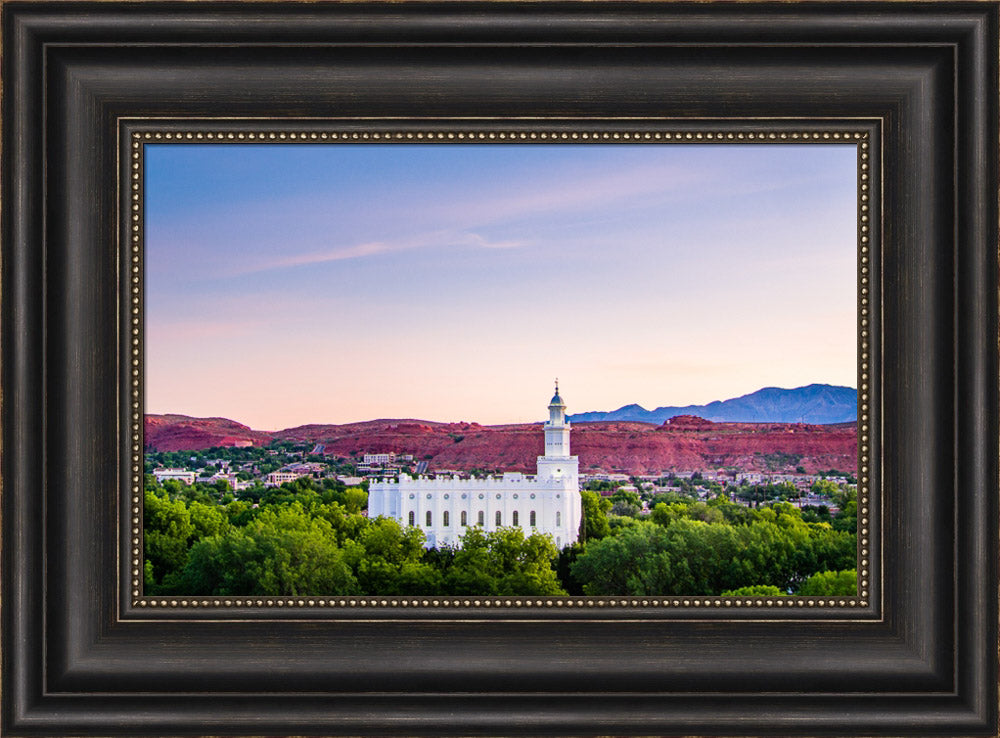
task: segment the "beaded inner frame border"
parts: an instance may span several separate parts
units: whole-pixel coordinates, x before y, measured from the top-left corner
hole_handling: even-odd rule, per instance
[[[119,224],[128,234],[128,290],[119,298],[127,304],[130,388],[129,393],[130,494],[129,577],[132,607],[159,610],[248,608],[252,610],[319,608],[329,611],[363,608],[369,611],[399,608],[588,610],[596,614],[620,608],[692,608],[757,610],[767,620],[801,609],[825,608],[850,611],[869,607],[871,574],[874,568],[869,510],[873,502],[870,480],[871,376],[870,246],[872,233],[881,227],[873,218],[871,181],[872,157],[869,120],[863,128],[857,122],[802,124],[794,130],[771,128],[761,121],[694,121],[642,120],[615,122],[616,130],[588,129],[585,120],[574,125],[575,130],[544,129],[545,121],[537,121],[532,128],[476,130],[470,124],[465,131],[428,124],[423,130],[393,130],[380,121],[381,130],[358,130],[357,123],[337,128],[337,121],[284,124],[269,119],[267,128],[249,130],[250,121],[210,120],[158,122],[150,119],[119,119],[119,131],[128,179],[118,185],[126,189],[127,215]],[[165,596],[148,597],[143,594],[143,543],[142,508],[144,469],[143,329],[144,241],[144,144],[196,143],[235,144],[250,142],[292,145],[303,143],[459,143],[644,143],[681,144],[689,143],[742,144],[851,143],[857,148],[857,205],[858,447],[858,591],[856,596],[821,597],[621,596],[514,597],[398,596]],[[701,130],[686,130],[695,123]]]

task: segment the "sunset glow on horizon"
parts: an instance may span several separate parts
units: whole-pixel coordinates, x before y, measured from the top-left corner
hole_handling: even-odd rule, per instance
[[[856,386],[856,147],[852,144],[146,144],[145,148],[145,412],[229,418],[261,430],[392,417],[491,424],[542,421],[556,376],[570,413],[615,409],[633,402],[647,407],[700,404],[746,394],[766,386],[793,387],[814,383]]]

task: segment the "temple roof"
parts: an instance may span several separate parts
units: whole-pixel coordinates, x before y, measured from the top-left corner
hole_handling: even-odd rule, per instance
[[[558,380],[555,380],[555,393],[550,402],[548,407],[565,407],[565,404],[561,397],[559,393]]]

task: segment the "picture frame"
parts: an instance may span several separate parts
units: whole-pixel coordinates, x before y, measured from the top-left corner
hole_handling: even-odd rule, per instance
[[[327,205],[351,211],[369,228],[379,228],[380,212],[392,211],[386,202],[394,200],[405,208],[413,199],[425,197],[436,173],[431,168],[416,175],[419,185],[405,196],[387,194],[383,201],[345,208],[345,198],[355,197],[362,176],[372,177],[379,189],[400,187],[400,183],[386,181],[384,171],[379,171],[378,161],[399,168],[415,157],[434,160],[433,168],[445,161],[460,162],[478,178],[520,156],[526,162],[547,161],[546,174],[552,177],[558,158],[577,170],[600,156],[602,167],[590,166],[607,184],[600,185],[597,203],[592,189],[584,188],[577,191],[588,201],[587,218],[600,223],[602,217],[595,212],[602,202],[619,200],[619,208],[635,207],[636,199],[617,196],[613,188],[637,177],[635,168],[626,176],[609,177],[604,167],[623,167],[629,161],[646,172],[656,167],[653,161],[672,166],[671,182],[682,168],[680,161],[694,159],[699,163],[684,167],[692,177],[709,177],[711,159],[717,159],[720,170],[705,197],[714,203],[687,238],[704,238],[703,249],[709,252],[729,242],[751,262],[768,262],[762,251],[772,248],[776,259],[791,258],[795,276],[787,276],[781,285],[761,287],[772,276],[767,270],[751,277],[748,271],[754,264],[729,271],[740,283],[727,289],[719,287],[725,280],[725,267],[703,253],[704,263],[711,264],[712,285],[686,277],[689,286],[701,285],[699,292],[712,294],[716,305],[727,297],[745,309],[748,322],[738,329],[729,315],[715,319],[709,331],[728,330],[730,334],[752,334],[758,352],[768,339],[757,337],[762,321],[777,317],[784,310],[761,311],[755,304],[764,293],[773,293],[788,309],[793,307],[799,323],[813,326],[813,346],[796,341],[795,351],[799,357],[826,350],[825,343],[832,343],[842,358],[839,368],[849,386],[836,389],[847,399],[846,427],[813,424],[727,426],[725,424],[704,427],[705,436],[732,435],[745,440],[752,433],[752,443],[766,452],[784,448],[790,456],[813,447],[797,460],[812,465],[807,453],[817,454],[817,446],[825,448],[825,469],[847,469],[846,474],[856,475],[859,455],[870,455],[870,432],[858,439],[857,386],[868,392],[873,339],[869,335],[861,341],[860,354],[851,337],[862,321],[871,322],[871,299],[858,299],[860,292],[874,290],[869,274],[858,274],[859,263],[867,268],[870,258],[868,245],[874,238],[872,221],[882,202],[877,178],[869,175],[870,164],[880,148],[873,142],[875,128],[868,121],[792,122],[712,121],[708,129],[703,123],[641,119],[550,122],[505,121],[502,131],[480,121],[424,121],[418,125],[398,121],[296,121],[292,126],[279,121],[233,121],[223,119],[186,118],[183,120],[118,119],[123,161],[121,212],[128,213],[120,243],[128,244],[122,263],[133,274],[122,299],[132,306],[128,341],[135,347],[129,360],[143,386],[133,386],[131,401],[137,405],[144,394],[146,399],[145,423],[136,428],[135,416],[127,435],[133,439],[130,455],[143,459],[147,476],[141,485],[142,475],[133,469],[129,502],[120,512],[122,520],[130,517],[128,504],[140,506],[144,525],[134,515],[129,536],[144,555],[125,551],[130,569],[122,590],[131,591],[126,605],[156,616],[161,612],[220,606],[226,602],[217,595],[231,593],[231,609],[297,606],[301,595],[314,595],[311,602],[321,609],[335,608],[339,617],[345,607],[496,607],[500,595],[518,595],[514,607],[528,608],[555,606],[556,591],[561,594],[558,606],[568,608],[606,606],[611,600],[583,599],[585,589],[565,568],[586,554],[602,534],[585,538],[579,508],[573,511],[573,498],[580,500],[580,488],[602,484],[590,432],[601,433],[603,424],[580,426],[573,417],[573,449],[580,449],[581,457],[550,456],[547,442],[545,460],[538,459],[540,465],[550,463],[549,471],[523,477],[508,475],[456,480],[454,472],[442,472],[438,459],[431,474],[418,474],[413,487],[403,492],[400,487],[409,484],[405,476],[383,486],[379,481],[378,472],[363,467],[368,454],[361,455],[359,449],[385,444],[394,435],[393,448],[404,456],[406,451],[417,451],[410,443],[421,444],[422,438],[401,439],[396,428],[429,429],[422,421],[373,421],[381,429],[372,431],[370,423],[359,437],[337,440],[340,454],[325,442],[322,456],[309,454],[310,463],[321,464],[309,470],[314,480],[325,474],[323,482],[307,481],[309,485],[332,486],[328,462],[345,463],[347,472],[367,475],[367,514],[369,521],[390,512],[388,500],[399,506],[395,521],[406,522],[423,536],[427,548],[434,548],[450,562],[436,570],[424,565],[424,574],[440,572],[445,578],[437,581],[425,578],[423,591],[398,580],[388,586],[381,577],[374,581],[359,563],[352,562],[347,582],[340,588],[313,585],[312,590],[292,585],[295,574],[280,577],[280,586],[256,588],[257,577],[245,579],[242,585],[219,584],[215,588],[203,580],[194,587],[176,584],[161,585],[164,556],[170,549],[161,544],[164,529],[152,520],[167,522],[170,518],[151,510],[160,509],[156,499],[163,494],[154,465],[205,466],[196,450],[199,444],[187,446],[188,452],[168,457],[158,455],[159,441],[175,423],[192,430],[205,422],[189,415],[242,417],[247,410],[259,411],[273,397],[255,395],[276,379],[286,386],[294,383],[294,373],[303,366],[327,365],[324,372],[330,390],[310,393],[311,416],[302,420],[322,419],[333,408],[321,409],[319,403],[332,402],[334,407],[348,398],[367,395],[360,387],[371,378],[376,382],[382,402],[393,387],[407,386],[414,372],[423,371],[427,379],[414,387],[408,402],[436,397],[438,407],[421,411],[401,410],[398,406],[355,417],[414,418],[449,417],[442,413],[441,400],[461,392],[457,368],[464,356],[476,357],[464,374],[478,386],[495,388],[489,395],[510,407],[513,403],[511,369],[484,366],[479,357],[489,352],[502,362],[502,357],[495,354],[491,344],[502,341],[495,332],[473,327],[472,332],[482,343],[461,350],[426,339],[427,334],[442,329],[455,343],[462,342],[463,329],[455,330],[451,317],[453,308],[441,312],[430,305],[453,294],[455,270],[462,268],[450,260],[456,254],[434,254],[425,260],[428,271],[421,278],[408,269],[403,283],[392,284],[392,272],[401,273],[398,266],[391,266],[394,254],[383,253],[370,259],[381,263],[378,275],[384,284],[372,284],[372,274],[346,285],[342,274],[335,288],[341,303],[336,318],[341,325],[365,326],[372,333],[369,311],[387,311],[388,303],[403,303],[392,311],[390,323],[374,331],[380,334],[377,346],[362,348],[357,334],[349,349],[333,336],[344,336],[343,330],[331,335],[318,325],[296,349],[285,349],[292,355],[301,352],[310,358],[287,365],[280,374],[248,379],[259,361],[265,362],[272,338],[243,336],[236,353],[225,353],[224,370],[229,385],[231,380],[254,386],[255,396],[241,410],[186,410],[190,415],[150,414],[150,406],[170,409],[150,398],[162,393],[164,378],[177,384],[178,378],[193,369],[193,375],[188,375],[173,402],[183,407],[200,391],[209,390],[213,403],[222,402],[226,387],[210,380],[212,348],[184,345],[204,328],[225,319],[222,317],[231,307],[220,293],[230,289],[235,300],[251,297],[240,316],[247,317],[258,307],[265,307],[265,320],[272,320],[281,309],[278,302],[260,300],[257,289],[274,293],[283,275],[293,281],[290,319],[281,321],[281,341],[289,344],[296,315],[310,314],[317,317],[327,313],[320,306],[306,307],[313,294],[304,281],[324,271],[322,261],[307,276],[299,268],[270,270],[266,282],[240,287],[241,276],[216,280],[193,312],[199,285],[219,269],[227,270],[226,262],[237,264],[238,271],[252,269],[253,257],[249,254],[258,229],[281,230],[280,238],[270,239],[263,245],[263,257],[289,259],[302,246],[291,233],[299,223],[325,211]],[[652,227],[658,230],[648,254],[625,257],[628,246],[619,232],[599,240],[595,250],[637,273],[622,275],[634,292],[645,295],[633,307],[623,308],[625,296],[604,291],[614,280],[608,272],[613,264],[594,267],[595,253],[585,257],[586,242],[573,237],[566,243],[564,256],[546,268],[525,269],[525,261],[537,250],[533,247],[486,248],[484,254],[518,255],[519,269],[504,275],[496,261],[491,269],[473,268],[467,278],[488,274],[492,305],[504,306],[502,318],[520,356],[534,357],[529,364],[558,361],[562,366],[574,366],[575,385],[592,385],[599,377],[580,382],[587,366],[598,361],[593,354],[570,358],[574,343],[585,340],[593,330],[591,320],[602,320],[610,309],[632,320],[634,314],[637,334],[631,343],[649,342],[651,356],[659,343],[684,345],[676,339],[679,331],[697,333],[691,324],[681,325],[668,320],[661,327],[643,316],[684,310],[702,295],[690,300],[675,299],[675,307],[653,307],[656,296],[648,291],[660,292],[663,279],[673,272],[691,274],[668,255],[692,251],[691,241],[674,251],[672,240],[664,231],[678,226],[677,216],[666,216],[664,205],[648,208]],[[809,536],[809,542],[798,542],[794,555],[774,568],[784,573],[761,577],[775,584],[786,581],[785,596],[795,591],[814,572],[841,569],[850,580],[835,593],[803,601],[773,596],[761,599],[760,591],[719,594],[748,581],[737,577],[730,586],[712,586],[741,564],[718,555],[719,566],[702,569],[694,563],[696,555],[690,554],[689,566],[706,583],[683,589],[665,580],[652,587],[648,578],[642,604],[655,612],[665,607],[683,606],[683,601],[672,595],[697,595],[690,604],[699,607],[771,607],[776,613],[788,612],[789,606],[846,610],[869,607],[870,599],[878,596],[873,553],[879,547],[879,499],[873,497],[869,470],[857,478],[843,476],[847,494],[858,499],[849,504],[843,520],[833,520],[831,525],[804,526],[798,531]],[[545,584],[522,584],[513,592],[493,578],[474,587],[467,585],[471,571],[459,572],[463,567],[457,553],[453,561],[448,557],[455,538],[478,526],[488,535],[505,520],[523,532],[546,535],[559,551],[557,563],[544,559]],[[297,187],[307,178],[303,168],[335,160],[327,176],[339,170],[345,157],[362,162],[354,166],[368,174],[355,177],[344,191],[324,198],[310,197],[318,206],[310,206],[298,219],[286,220],[283,228],[275,227],[282,214],[262,218],[259,214],[269,199],[284,200],[285,210],[292,203],[274,192],[289,175],[279,172],[289,158],[298,162],[295,170]],[[279,184],[264,184],[263,202],[254,202],[253,210],[260,224],[243,238],[234,235],[242,219],[233,217],[233,207],[204,205],[211,195],[191,196],[200,185],[192,170],[203,170],[208,180],[225,178],[234,168],[244,172],[238,189],[246,187],[254,157],[266,156],[272,168],[259,179],[275,178]],[[550,324],[538,320],[537,289],[526,288],[524,280],[557,269],[562,271],[558,283],[548,289],[580,293],[587,276],[579,274],[580,264],[572,264],[572,258],[590,262],[589,272],[600,295],[589,301],[598,313],[586,318],[586,306],[576,303],[572,309],[573,318],[551,335]],[[190,182],[184,195],[191,203],[176,210],[181,218],[189,217],[192,207],[203,214],[183,229],[187,234],[209,231],[208,220],[221,219],[224,223],[216,236],[193,248],[184,236],[164,243],[161,214],[165,162],[183,157],[187,165],[169,167]],[[760,173],[749,186],[754,188],[752,221],[761,210],[774,212],[766,227],[751,230],[743,219],[728,238],[706,239],[703,233],[724,230],[718,203],[727,187],[739,192],[730,202],[735,207],[750,200],[745,188],[733,180],[741,161],[768,162],[773,171],[777,159],[786,162],[781,174]],[[256,508],[254,520],[274,505],[276,494],[286,499],[287,487],[281,493],[261,490],[240,494],[240,482],[235,474],[225,483],[235,485],[235,507],[222,507],[231,520],[243,520],[249,512],[236,513],[241,504]],[[422,346],[434,345],[432,358],[407,353],[405,361],[391,336],[392,326],[419,325]],[[296,439],[297,433],[306,432],[309,445],[301,448],[304,453],[329,436],[358,433],[358,427],[322,426],[321,424],[276,433],[274,438]],[[724,514],[726,520],[742,520],[747,511],[739,502],[728,501],[754,493],[725,481],[727,496],[704,513]],[[816,483],[817,478],[804,472],[779,474],[773,455],[761,461],[775,471],[756,475],[757,480],[799,485],[799,490]],[[815,323],[802,317],[816,294],[824,294],[812,307],[827,315],[837,315],[838,340],[830,341],[830,328],[818,331]],[[668,435],[673,420],[663,426],[646,423],[626,432],[631,440],[635,430],[653,432],[628,446],[653,447]],[[337,545],[346,553],[353,545],[344,539],[361,542],[363,534],[355,527],[364,524],[363,515],[338,526]],[[536,179],[523,173],[519,178],[509,178],[507,184],[491,183],[503,207],[503,199],[530,185]],[[346,349],[359,376],[332,379],[341,368],[338,356],[322,359],[324,341],[340,355]],[[808,170],[810,157],[822,157],[822,164],[812,166],[812,176],[825,184],[821,195],[803,195],[806,176],[788,169]],[[480,430],[473,430],[467,422],[448,427],[447,446],[461,442],[468,433],[472,443],[481,443]],[[266,571],[268,562],[243,561],[243,565],[221,572],[221,567],[210,564],[202,570],[207,578],[236,576],[239,572],[262,565]],[[782,360],[777,368],[770,360],[755,361],[748,358],[738,362],[748,370],[772,373],[775,369],[787,370],[792,361]],[[785,336],[787,330],[774,322],[765,329],[774,342],[771,351],[783,351],[790,344]],[[341,242],[348,225],[339,219],[320,230],[320,239]],[[176,321],[185,310],[193,321],[182,328],[169,330],[173,337],[165,344],[162,337],[164,320]],[[574,217],[541,238],[538,247],[551,250],[562,229],[578,227]],[[574,471],[572,477],[543,483],[547,486],[531,489],[541,479],[553,480],[552,474],[568,463],[580,471]],[[566,198],[581,175],[559,182],[551,191],[559,198]],[[782,543],[769,543],[770,553],[756,552],[754,561],[783,557]],[[450,374],[443,384],[441,374],[431,376],[424,362],[439,360]],[[619,573],[619,588],[632,568],[643,569],[641,561],[608,568]],[[829,226],[818,229],[813,221],[837,202],[837,216],[825,215]],[[176,247],[189,250],[172,271],[167,257]],[[631,589],[588,590],[589,597],[634,593]],[[445,194],[431,198],[428,207],[456,207]],[[224,464],[230,452],[242,457],[247,451],[218,449],[210,454]],[[497,282],[524,287],[524,295],[505,293],[498,289]],[[753,529],[771,541],[784,532],[775,524],[765,532]],[[530,304],[523,323],[515,327],[517,305]],[[301,502],[311,516],[322,515],[310,505],[315,499],[308,492]],[[167,274],[179,274],[181,279],[167,292],[162,281]],[[487,423],[487,438],[495,433],[510,432],[511,427]],[[663,513],[655,514],[655,500],[646,501],[645,523]],[[447,284],[439,287],[432,283],[440,271],[452,272]],[[368,258],[337,260],[328,267],[371,262]],[[302,468],[294,464],[282,468],[286,483]],[[618,540],[624,522],[615,515],[611,539]],[[521,556],[505,553],[504,560],[519,559],[513,566],[522,571],[527,564]],[[623,463],[613,453],[602,461],[610,470]],[[542,346],[532,345],[532,331],[546,330]],[[679,421],[681,442],[693,440],[690,428],[683,429],[684,418]],[[219,260],[218,254],[229,243],[236,251],[229,259]],[[628,327],[622,323],[616,340],[619,347],[631,342],[623,336]],[[839,453],[830,454],[829,433],[836,433]],[[258,448],[254,453],[285,456],[278,448]],[[655,279],[645,289],[639,287],[640,272]],[[172,500],[185,497],[199,489],[169,492]],[[715,484],[729,474],[705,471]],[[558,351],[546,356],[546,347],[556,340],[561,344]],[[482,325],[483,317],[463,319],[467,326]],[[539,441],[541,435],[532,423],[524,428]],[[164,365],[178,360],[177,372],[164,372]],[[462,408],[471,418],[485,419],[471,407]],[[793,194],[787,186],[787,179],[795,179],[800,185]],[[830,372],[830,364],[819,363],[813,372]],[[799,518],[810,513],[775,507]],[[859,504],[866,512],[859,528],[856,513]],[[537,201],[529,202],[523,191],[517,198],[532,209]],[[398,293],[417,287],[417,294],[408,299]],[[708,357],[701,349],[683,348],[686,353]],[[215,261],[216,267],[196,266],[198,260]],[[195,472],[182,471],[180,479],[195,479]],[[200,556],[194,551],[195,541],[187,558],[190,563]],[[656,259],[667,257],[669,264],[654,266]],[[579,457],[589,465],[587,471],[579,470]],[[313,287],[324,295],[328,282]],[[414,227],[412,219],[401,227],[408,232]],[[425,317],[415,321],[414,312],[422,309]],[[539,239],[537,225],[531,228],[532,238]],[[831,269],[839,267],[837,280],[831,278]],[[183,292],[186,296],[178,303],[173,296]],[[507,458],[521,460],[520,450]],[[818,259],[827,262],[824,268],[816,268]],[[316,565],[293,568],[314,571]],[[264,484],[277,484],[276,474]],[[735,556],[746,558],[739,545]],[[719,467],[730,466],[714,456]],[[495,438],[486,443],[507,445]],[[476,293],[467,283],[464,288],[467,293]],[[252,482],[245,481],[244,490],[252,489]],[[567,506],[555,512],[550,505]],[[556,524],[573,520],[563,529]],[[812,218],[803,214],[812,206]],[[742,374],[743,369],[734,367],[734,374]],[[377,560],[379,551],[368,549]],[[636,213],[628,222],[634,228]],[[629,394],[639,389],[633,382]],[[474,565],[478,575],[483,563]],[[584,333],[571,335],[575,327]],[[741,533],[751,530],[740,524]],[[830,191],[835,181],[838,193]],[[716,493],[693,491],[694,495]],[[742,289],[743,299],[734,298]],[[409,515],[401,507],[410,505]],[[644,532],[658,529],[643,526]],[[623,432],[615,425],[612,433]],[[822,245],[808,241],[822,239]],[[258,427],[279,427],[278,423]],[[824,544],[812,537],[824,537]],[[648,478],[642,483],[655,486]],[[805,549],[816,551],[814,558]],[[789,218],[797,217],[796,227]],[[683,196],[690,201],[690,190]],[[231,326],[240,333],[242,326]]]
[[[3,5],[3,231],[0,318],[2,406],[2,730],[6,735],[213,734],[253,735],[728,734],[996,735],[997,728],[997,299],[998,3],[242,3],[11,2]],[[872,232],[859,251],[859,273],[870,277],[871,318],[859,324],[859,347],[874,346],[859,394],[859,435],[878,505],[872,505],[872,597],[856,608],[797,605],[793,611],[682,598],[655,608],[637,598],[596,598],[592,606],[512,598],[481,607],[435,602],[318,604],[305,597],[265,606],[216,598],[196,607],[138,604],[128,560],[140,550],[133,534],[142,378],[132,288],[143,264],[130,249],[128,124],[141,119],[174,131],[192,119],[224,121],[224,132],[333,121],[343,129],[383,126],[416,131],[469,125],[479,130],[642,130],[651,120],[695,136],[721,130],[773,131],[868,125],[874,150],[870,175],[880,198]]]

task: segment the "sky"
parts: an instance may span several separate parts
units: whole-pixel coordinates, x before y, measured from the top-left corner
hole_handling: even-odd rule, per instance
[[[696,404],[739,396],[766,386],[795,387],[816,382],[856,386],[856,150],[854,144],[163,144],[145,145],[145,367],[147,412],[226,417],[262,430],[393,417],[495,424],[543,420],[556,376],[569,412]]]

